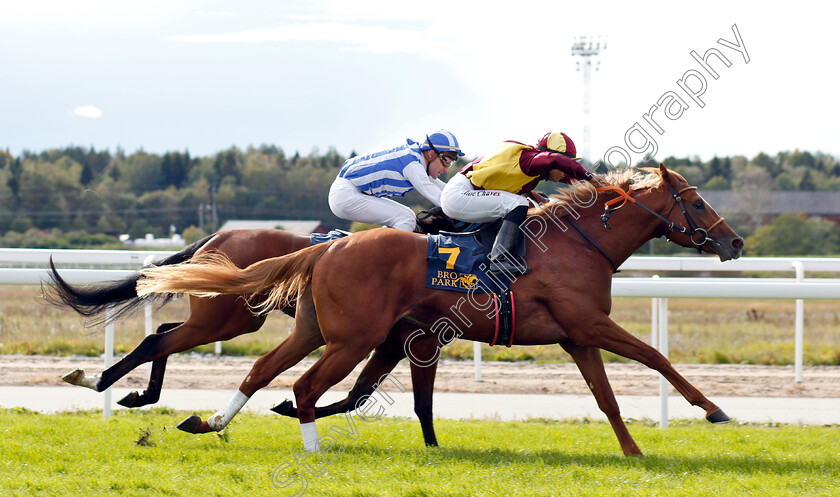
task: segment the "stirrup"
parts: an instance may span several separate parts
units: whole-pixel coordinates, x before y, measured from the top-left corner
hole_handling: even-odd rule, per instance
[[[493,274],[505,273],[511,275],[525,275],[530,273],[531,269],[524,260],[517,259],[516,262],[511,262],[503,257],[496,260],[488,260],[488,273]]]

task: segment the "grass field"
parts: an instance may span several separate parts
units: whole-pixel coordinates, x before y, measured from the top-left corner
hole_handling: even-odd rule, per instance
[[[292,420],[253,414],[239,415],[223,434],[189,435],[172,428],[187,413],[163,410],[120,412],[107,420],[94,411],[47,415],[17,409],[0,411],[0,495],[249,496],[558,496],[837,496],[840,483],[839,427],[711,425],[703,421],[679,422],[664,430],[646,422],[630,422],[630,430],[646,457],[624,458],[609,425],[601,422],[554,422],[435,421],[441,448],[424,448],[417,421],[385,418],[367,424],[358,418],[330,417],[318,421],[320,435],[332,434],[336,444],[320,455],[303,454],[298,424]]]
[[[754,300],[669,299],[670,359],[677,363],[737,363],[775,365],[792,364],[794,359],[794,301]],[[71,311],[60,311],[38,302],[39,287],[2,285],[0,289],[0,354],[99,355],[103,352],[103,336],[85,329],[79,317]],[[833,301],[806,301],[805,306],[805,361],[807,365],[840,365],[840,303]],[[225,354],[259,356],[274,348],[290,331],[294,321],[279,312],[274,312],[259,332],[239,337],[224,344],[223,350]],[[647,342],[650,334],[650,299],[623,299],[614,300],[612,316],[615,321]],[[485,345],[482,354],[486,360],[528,360],[542,362],[568,362],[571,358],[557,346],[494,348]],[[117,324],[116,346],[117,352],[128,352],[137,345],[144,335],[143,314],[139,313]],[[154,314],[155,323],[184,320],[188,314],[187,300],[171,303]],[[472,342],[457,341],[444,349],[443,357],[472,359]],[[606,361],[624,360],[606,353]],[[203,352],[212,352],[213,345],[198,348]]]

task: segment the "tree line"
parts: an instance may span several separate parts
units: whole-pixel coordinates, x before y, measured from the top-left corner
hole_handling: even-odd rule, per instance
[[[314,219],[330,227],[349,228],[349,223],[333,216],[327,202],[329,187],[346,158],[330,147],[324,154],[317,149],[305,156],[296,151],[292,156],[272,144],[242,150],[232,147],[207,157],[194,157],[187,150],[155,154],[140,150],[127,155],[121,148],[114,152],[74,146],[37,152],[25,151],[15,157],[7,151],[0,151],[0,245],[56,248],[68,246],[118,246],[116,235],[127,232],[133,239],[151,233],[157,236],[168,236],[173,226],[178,233],[188,230],[193,237],[212,232],[228,219]],[[762,152],[751,159],[742,156],[702,159],[666,157],[662,162],[702,190],[738,189],[747,186],[786,191],[840,191],[840,162],[831,155],[796,150],[771,156]],[[403,200],[409,205],[426,208],[426,201],[413,192]],[[816,231],[832,240],[830,227],[821,225]],[[836,244],[829,243],[825,250],[837,252]],[[452,167],[448,175],[456,174],[458,167]],[[757,230],[745,226],[750,235]]]
[[[332,149],[323,154],[315,151],[305,157],[297,153],[289,157],[274,145],[240,150],[234,147],[208,157],[192,157],[188,151],[157,155],[140,150],[130,155],[119,149],[114,153],[76,147],[53,149],[38,153],[24,152],[18,157],[0,151],[0,233],[55,230],[110,234],[128,233],[133,239],[151,233],[157,236],[168,236],[173,225],[178,233],[190,226],[200,227],[206,232],[211,232],[227,219],[319,219],[330,225],[344,225],[330,211],[327,202],[328,189],[345,158]]]

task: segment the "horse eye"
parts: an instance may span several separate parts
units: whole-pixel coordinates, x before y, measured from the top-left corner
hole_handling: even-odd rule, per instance
[[[698,210],[703,210],[705,209],[705,205],[703,201],[702,200],[698,200],[694,202],[693,207]]]

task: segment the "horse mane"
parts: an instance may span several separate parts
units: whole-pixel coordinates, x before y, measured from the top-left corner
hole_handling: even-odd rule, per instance
[[[657,188],[663,185],[662,177],[655,168],[623,168],[615,170],[600,177],[604,183],[633,191],[648,188]],[[555,194],[550,195],[552,202],[546,205],[553,206],[558,203],[563,204],[564,209],[571,212],[576,211],[583,207],[592,206],[601,196],[615,195],[611,192],[598,193],[593,185],[587,181],[575,181],[566,188],[559,189]],[[538,214],[545,209],[538,207],[530,210],[530,214]],[[668,171],[673,174],[683,178],[673,171]]]

